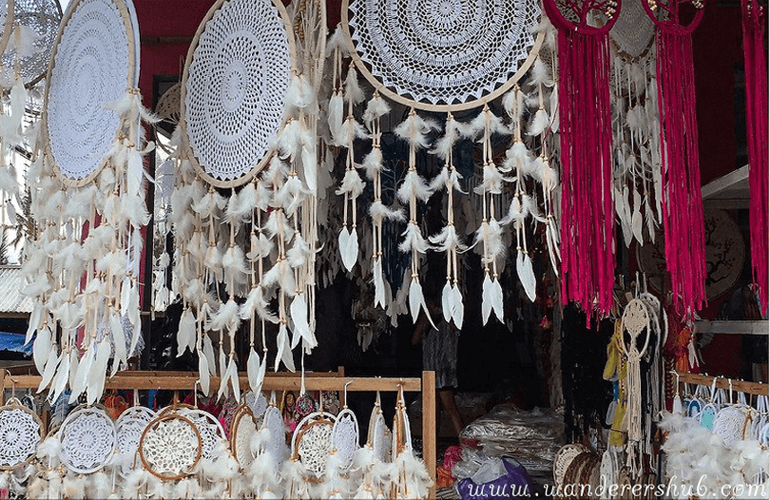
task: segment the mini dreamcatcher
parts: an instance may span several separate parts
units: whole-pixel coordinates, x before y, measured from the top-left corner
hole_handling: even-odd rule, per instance
[[[144,468],[158,478],[162,480],[177,480],[192,474],[202,455],[203,444],[201,436],[196,426],[187,418],[175,412],[160,415],[147,426],[142,434],[138,448],[139,455]]]
[[[117,447],[116,432],[115,425],[105,411],[99,408],[84,406],[76,409],[66,418],[59,431],[61,443],[61,460],[72,473],[79,474],[89,474],[99,471],[109,463]]]
[[[327,462],[332,445],[332,439],[335,417],[322,409],[306,416],[299,422],[293,433],[291,442],[292,458],[284,463],[283,475],[287,482],[286,495],[294,498],[303,497],[310,491],[312,485],[321,484],[327,473]]]
[[[154,121],[142,106],[137,88],[139,43],[137,21],[129,0],[81,0],[70,3],[55,43],[47,76],[42,131],[44,148],[27,172],[32,186],[32,213],[39,226],[34,240],[30,241],[24,271],[27,283],[22,292],[34,300],[27,341],[36,333],[32,356],[42,377],[40,389],[50,388],[50,398],[55,401],[69,384],[73,401],[84,392],[90,404],[101,398],[110,357],[114,374],[140,347],[139,264],[143,240],[140,232],[150,219],[144,200],[143,143],[141,121]]]
[[[393,440],[392,450],[393,454],[393,461],[396,467],[396,498],[427,498],[429,489],[434,484],[423,461],[415,456],[412,445],[410,424],[406,410],[406,405],[402,388],[397,402],[392,434]]]
[[[242,403],[238,408],[232,422],[230,434],[230,448],[234,456],[241,468],[245,469],[254,461],[255,457],[251,443],[258,431],[258,426],[257,421],[250,407]]]
[[[483,301],[484,323],[493,311],[503,321],[502,288],[498,280],[504,260],[503,226],[511,222],[516,236],[516,268],[527,296],[534,301],[536,284],[524,225],[528,216],[546,226],[546,241],[555,271],[558,250],[558,233],[553,213],[552,193],[559,183],[549,164],[546,138],[557,129],[556,110],[547,95],[554,86],[555,74],[538,55],[549,26],[539,26],[540,10],[537,2],[497,3],[484,0],[419,2],[412,0],[356,0],[343,2],[341,28],[327,44],[327,53],[332,59],[332,91],[327,114],[332,146],[342,147],[346,160],[345,174],[337,194],[344,197],[343,223],[338,242],[343,264],[350,271],[358,259],[358,200],[367,185],[357,171],[363,170],[372,187],[373,200],[368,211],[374,243],[370,260],[363,268],[371,270],[375,290],[374,305],[389,309],[394,301],[383,271],[383,241],[384,222],[407,222],[398,249],[412,258],[402,288],[408,296],[408,310],[415,321],[421,310],[429,316],[420,280],[420,260],[429,250],[446,253],[447,281],[441,297],[444,320],[462,326],[464,310],[458,256],[469,248],[456,226],[457,193],[463,194],[460,175],[452,155],[460,141],[478,142],[483,148],[483,169],[476,191],[482,198],[474,245],[482,256],[485,275]],[[383,204],[382,120],[392,109],[386,98],[410,109],[404,122],[392,130],[408,147],[408,170],[395,195],[408,212]],[[439,234],[422,235],[419,204],[446,190],[446,225]],[[417,170],[419,152],[428,151],[445,164],[438,175],[429,181]],[[503,165],[495,164],[492,148],[492,135],[513,136],[513,144]],[[358,84],[357,68],[374,89],[361,117],[363,126],[354,113],[367,96]],[[356,139],[371,139],[373,145],[360,164],[356,163]],[[531,124],[525,128],[525,84],[536,107]],[[502,95],[509,125],[493,113],[489,104]],[[468,123],[457,121],[453,113],[480,107],[482,111]],[[443,126],[417,112],[447,112]],[[508,214],[503,214],[503,191],[510,191]],[[344,74],[343,56],[351,56],[353,63]],[[531,181],[543,189],[539,194]]]
[[[38,444],[43,440],[44,434],[43,425],[36,413],[25,406],[16,398],[11,397],[4,406],[0,406],[0,481],[5,487],[15,491],[24,490],[14,472],[29,464],[35,457]]]
[[[121,462],[119,472],[124,475],[126,475],[137,467],[137,451],[142,434],[146,428],[157,416],[151,409],[138,405],[125,410],[115,422],[116,431],[117,447]]]

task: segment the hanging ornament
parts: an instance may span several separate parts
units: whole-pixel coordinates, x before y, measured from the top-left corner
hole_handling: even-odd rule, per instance
[[[741,0],[743,35],[743,45],[745,64],[747,130],[748,144],[751,207],[750,211],[752,268],[754,282],[758,292],[760,303],[760,309],[764,315],[768,305],[768,171],[768,118],[767,65],[765,47],[765,32],[766,22],[765,7],[756,0]]]
[[[609,31],[617,18],[616,13],[619,3],[614,0],[565,2],[545,0],[544,7],[550,19],[559,30],[559,120],[561,140],[562,195],[561,199],[562,289],[562,300],[564,304],[574,301],[580,304],[590,321],[591,312],[595,309],[602,315],[608,315],[612,306],[615,261],[614,216],[612,197],[612,134],[609,92],[610,78]],[[605,15],[609,20],[601,27],[595,27],[599,15]],[[592,71],[591,77],[584,77],[587,67]]]
[[[41,228],[29,249],[24,269],[28,283],[22,292],[34,299],[29,335],[37,330],[35,363],[43,370],[40,390],[50,386],[50,396],[54,401],[69,385],[73,400],[85,391],[89,404],[101,398],[110,357],[113,374],[140,350],[139,264],[142,252],[142,228],[150,221],[145,203],[143,157],[153,146],[143,149],[143,123],[157,121],[142,106],[138,88],[138,28],[133,6],[122,1],[83,0],[71,3],[53,50],[53,59],[47,74],[42,141],[46,146],[28,172],[29,178],[35,180],[32,196],[32,213]],[[91,96],[85,103],[82,95]],[[82,57],[94,53],[99,57]]]
[[[664,192],[662,206],[664,229],[666,264],[670,273],[674,306],[680,315],[689,318],[706,302],[705,286],[706,271],[702,200],[695,101],[695,89],[691,34],[701,21],[703,14],[703,3],[699,0],[673,0],[666,3],[650,0],[643,4],[648,14],[657,27],[656,35],[658,99],[660,123],[660,138]],[[696,11],[689,25],[681,25],[680,8],[691,2]]]

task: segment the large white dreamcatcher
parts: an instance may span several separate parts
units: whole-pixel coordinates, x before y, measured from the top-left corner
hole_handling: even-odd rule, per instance
[[[236,334],[242,322],[248,322],[250,347],[246,365],[250,389],[258,394],[266,368],[266,322],[278,324],[276,370],[280,362],[294,370],[292,349],[300,343],[307,352],[315,346],[314,284],[316,230],[317,105],[313,88],[321,76],[303,54],[318,42],[319,17],[325,12],[314,2],[299,2],[291,7],[295,20],[294,27],[281,2],[266,0],[219,0],[205,17],[189,51],[182,84],[181,123],[175,138],[177,149],[176,187],[171,200],[175,242],[173,294],[182,296],[184,307],[178,334],[178,353],[189,349],[198,353],[202,391],[208,395],[210,376],[220,372],[219,397],[228,394],[231,387],[239,400]],[[219,332],[219,352],[217,356],[208,333]],[[262,355],[257,354],[255,338],[258,326],[261,332]],[[268,302],[277,297],[278,312],[269,311]],[[294,31],[298,27],[304,28],[297,44]]]
[[[29,243],[24,270],[27,282],[22,292],[34,299],[27,341],[36,333],[32,356],[42,377],[40,389],[50,387],[50,398],[55,401],[69,384],[73,401],[85,391],[89,404],[100,399],[110,358],[113,373],[124,366],[140,345],[139,264],[143,241],[140,230],[150,221],[144,198],[143,135],[142,121],[154,121],[142,106],[137,86],[139,45],[137,21],[130,0],[79,0],[70,4],[57,37],[47,75],[40,154],[28,173],[32,188],[32,214],[38,225],[35,240]],[[83,331],[82,341],[78,340],[78,331]]]
[[[555,46],[547,24],[539,25],[541,14],[538,2],[501,3],[483,0],[418,2],[413,0],[356,0],[342,3],[342,33],[335,34],[329,43],[334,60],[334,92],[329,103],[329,124],[333,144],[347,149],[347,169],[338,194],[345,194],[345,218],[340,243],[343,262],[349,270],[357,257],[357,240],[345,236],[349,219],[356,234],[356,200],[365,187],[356,170],[361,167],[372,182],[374,200],[369,210],[374,238],[371,266],[375,288],[375,306],[388,307],[391,300],[383,275],[382,229],[384,220],[403,220],[407,223],[399,249],[411,255],[411,267],[402,285],[408,289],[409,310],[414,320],[426,306],[420,282],[420,257],[430,250],[446,253],[447,279],[441,298],[444,319],[460,327],[464,319],[458,255],[467,249],[464,233],[455,228],[456,192],[462,193],[461,180],[452,152],[462,139],[480,143],[483,150],[483,167],[476,191],[483,198],[475,238],[485,272],[483,303],[485,323],[492,311],[503,321],[503,293],[498,279],[505,256],[503,225],[511,222],[516,236],[517,270],[526,294],[534,301],[536,286],[524,223],[529,216],[546,225],[546,240],[555,272],[559,246],[551,196],[559,183],[549,163],[549,139],[558,128],[556,115],[554,70],[537,56],[542,49],[553,52]],[[409,208],[407,215],[382,204],[381,118],[391,110],[384,97],[411,109],[405,121],[393,131],[408,144],[408,171],[397,193],[399,201]],[[446,189],[446,225],[441,232],[426,238],[420,228],[419,203]],[[364,100],[353,65],[343,76],[342,57],[349,52],[354,64],[375,90],[362,116],[366,130],[354,118],[355,105]],[[428,181],[417,170],[418,151],[426,149],[443,161],[444,167],[436,177]],[[514,136],[504,164],[495,164],[492,141],[494,135]],[[372,149],[359,166],[352,160],[355,138],[372,138]],[[469,123],[458,122],[453,113],[474,108],[484,108]],[[447,112],[444,126],[423,117],[416,111]],[[495,115],[488,104],[504,94],[505,119]],[[502,207],[504,191],[511,191],[510,206]],[[531,179],[542,187],[542,192],[533,192]],[[531,122],[527,124],[526,109],[531,106]]]

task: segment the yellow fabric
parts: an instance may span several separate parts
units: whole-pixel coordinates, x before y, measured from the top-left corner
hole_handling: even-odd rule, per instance
[[[607,360],[602,377],[606,380],[612,380],[617,374],[618,392],[618,400],[609,438],[609,444],[613,446],[624,446],[626,439],[626,430],[624,424],[624,418],[627,406],[625,386],[627,375],[627,361],[621,347],[622,337],[622,325],[619,318],[615,324],[615,329],[612,337],[607,347]]]

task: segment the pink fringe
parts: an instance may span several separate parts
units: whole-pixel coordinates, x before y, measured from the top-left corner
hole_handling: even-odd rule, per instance
[[[661,119],[662,171],[664,188],[663,209],[666,263],[671,276],[674,306],[678,314],[686,318],[692,318],[695,311],[703,307],[706,300],[705,291],[706,268],[705,261],[704,224],[698,148],[698,134],[695,111],[694,71],[692,57],[692,39],[689,31],[683,31],[676,26],[660,25],[656,36],[659,109]]]
[[[768,305],[768,126],[768,89],[766,59],[764,50],[765,28],[763,11],[758,0],[741,0],[743,33],[743,46],[745,61],[747,140],[749,161],[750,206],[751,256],[754,282],[759,295],[761,312],[766,313]]]
[[[571,301],[577,302],[590,318],[595,307],[602,316],[608,315],[612,306],[615,262],[615,226],[612,191],[612,162],[611,145],[612,137],[610,103],[610,59],[608,34],[585,33],[575,30],[559,29],[559,102],[562,181],[561,208],[562,299],[565,304]]]

